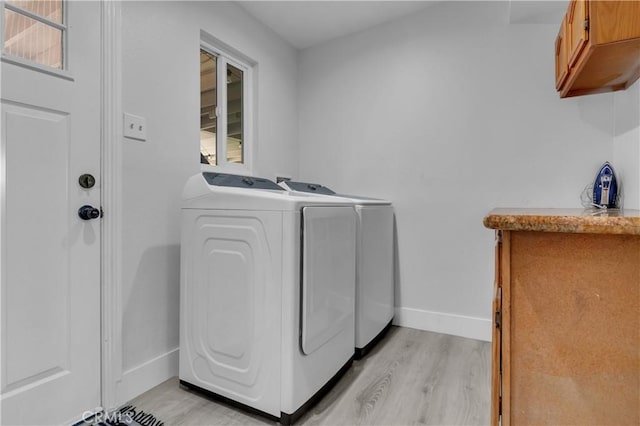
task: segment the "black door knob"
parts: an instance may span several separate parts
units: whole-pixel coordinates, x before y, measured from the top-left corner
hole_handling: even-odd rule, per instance
[[[100,210],[93,207],[93,206],[89,205],[85,205],[81,207],[80,207],[78,211],[78,214],[81,219],[86,220],[95,219],[99,217],[100,217]]]

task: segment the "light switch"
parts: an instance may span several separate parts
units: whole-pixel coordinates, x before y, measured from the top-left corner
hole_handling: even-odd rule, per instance
[[[128,138],[142,141],[146,141],[147,130],[146,127],[146,118],[126,113],[124,113],[124,127],[123,131],[124,137]]]

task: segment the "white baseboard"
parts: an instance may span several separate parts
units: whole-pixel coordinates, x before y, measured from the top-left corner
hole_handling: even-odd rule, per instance
[[[394,325],[447,334],[484,341],[491,341],[492,331],[492,323],[489,319],[465,316],[453,314],[436,312],[409,308],[395,307]]]
[[[118,398],[121,405],[163,382],[170,378],[178,375],[179,347],[170,351],[133,368],[128,370],[123,373],[122,380],[118,387]]]
[[[393,323],[395,325],[429,331],[486,341],[491,341],[491,320],[487,319],[408,308],[396,308]],[[178,365],[179,347],[124,372],[122,379],[118,387],[118,398],[121,404],[125,403],[170,378],[178,375]]]

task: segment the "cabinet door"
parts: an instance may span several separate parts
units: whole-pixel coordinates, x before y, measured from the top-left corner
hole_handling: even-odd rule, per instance
[[[569,68],[574,67],[579,57],[587,42],[589,36],[588,17],[588,7],[587,0],[572,0],[569,6],[567,14],[567,33],[569,37],[568,53],[569,59]]]
[[[501,322],[501,303],[502,299],[501,276],[501,231],[496,231],[495,264],[494,298],[493,303],[492,360],[491,385],[491,425],[497,426],[499,424],[501,403],[501,353],[502,349]]]
[[[565,15],[562,21],[559,33],[556,39],[555,48],[555,67],[556,89],[560,91],[568,75],[567,35],[567,15]]]
[[[491,398],[492,402],[491,409],[491,425],[499,425],[501,406],[501,366],[502,354],[501,317],[502,289],[495,283],[494,288],[493,315],[494,313],[492,339],[492,359]]]
[[[590,41],[592,45],[597,45],[627,41],[631,41],[640,37],[640,1],[592,1],[589,8],[590,32]]]
[[[503,372],[503,425],[598,425],[640,425],[640,349],[639,340],[640,308],[640,236],[624,235],[524,232],[512,232],[509,243],[511,252],[509,278],[503,265]]]

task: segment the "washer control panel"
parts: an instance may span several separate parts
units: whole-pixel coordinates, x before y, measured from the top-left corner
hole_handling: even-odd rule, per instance
[[[246,176],[221,173],[207,172],[203,172],[203,177],[209,185],[253,189],[263,189],[284,191],[284,189],[279,186],[274,182],[268,179]]]

